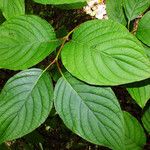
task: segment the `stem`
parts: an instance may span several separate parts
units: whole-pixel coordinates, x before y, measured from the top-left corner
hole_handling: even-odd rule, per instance
[[[59,71],[60,71],[61,75],[63,75],[60,67],[58,61],[58,59],[62,49],[63,49],[64,46],[69,37],[74,31],[78,26],[76,27],[72,30],[64,37],[63,36],[63,41],[60,48],[59,49],[57,54],[54,60],[44,69],[43,73],[49,69],[52,65],[56,63]]]
[[[41,143],[39,143],[39,146],[41,150],[43,150],[43,147]]]
[[[64,77],[63,73],[60,66],[58,61],[56,61],[56,63],[58,70],[63,77]]]

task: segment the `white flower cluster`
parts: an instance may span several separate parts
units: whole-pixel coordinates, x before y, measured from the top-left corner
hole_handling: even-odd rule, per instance
[[[106,11],[106,5],[104,4],[104,0],[90,0],[86,3],[89,4],[83,8],[87,15],[88,13],[89,15],[98,19],[108,19],[108,17]]]

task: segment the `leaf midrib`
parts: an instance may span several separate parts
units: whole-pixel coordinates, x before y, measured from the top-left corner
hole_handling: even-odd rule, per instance
[[[25,103],[29,100],[29,96],[31,96],[31,94],[38,83],[38,82],[44,73],[44,71],[40,73],[38,78],[36,79],[34,84],[33,85],[31,89],[27,95],[28,96],[24,99],[26,99],[23,103],[22,105],[16,113],[16,114],[13,119],[14,120],[18,115],[18,114],[23,107],[24,107]],[[8,126],[6,130],[7,130],[13,121],[12,121],[9,126]],[[1,136],[1,137],[5,135],[4,134],[2,135]]]
[[[79,97],[81,99],[81,103],[87,108],[88,108],[88,109],[93,115],[96,119],[96,121],[97,119],[99,123],[99,120],[95,114],[93,112],[84,101],[80,95],[78,93],[73,87],[70,83],[71,82],[67,82],[69,81],[63,76],[63,77],[67,83],[71,88]],[[114,145],[113,144],[109,142],[106,138],[104,139],[108,141],[108,143],[110,143],[110,145]],[[117,143],[116,143],[117,145],[119,144]],[[102,124],[103,124],[103,123],[102,122]]]

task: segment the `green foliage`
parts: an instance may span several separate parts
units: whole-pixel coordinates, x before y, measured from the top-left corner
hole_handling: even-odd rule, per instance
[[[106,88],[91,86],[84,83],[74,78],[70,75],[65,75],[64,77],[60,78],[56,85],[54,95],[54,101],[56,110],[68,128],[85,139],[92,142],[96,144],[103,145],[117,150],[120,149],[124,149],[124,138],[123,117],[122,112],[120,108],[119,104],[113,92],[110,88]]]
[[[52,4],[56,5],[65,4],[70,4],[75,3],[84,2],[87,0],[34,0],[35,2],[43,4]]]
[[[47,73],[42,72],[42,70],[38,69],[31,69],[20,72],[11,78],[10,78],[4,87],[0,95],[0,143],[4,142],[4,141],[13,139],[18,138],[32,131],[45,121],[52,107],[53,99],[53,92],[52,83],[50,77]]]
[[[149,47],[145,45],[142,46],[145,48],[145,51],[150,61],[150,47]]]
[[[1,0],[0,3],[1,3],[0,6],[3,12],[3,16],[4,15],[6,19],[9,19],[16,16],[23,15],[25,14],[25,5],[24,0]]]
[[[124,25],[126,25],[126,20],[123,12],[123,8],[122,4],[123,6],[123,1],[121,0],[106,0],[106,8],[108,15],[109,18],[120,23]]]
[[[142,150],[144,145],[145,145],[146,141],[146,137],[144,131],[142,127],[136,118],[135,118],[130,114],[127,112],[123,112],[124,116],[125,126],[125,140],[126,150]]]
[[[148,133],[150,134],[150,105],[145,111],[143,116],[142,119],[143,124]]]
[[[140,21],[139,24],[136,36],[144,43],[149,46],[150,46],[150,11],[148,11],[143,17]]]
[[[89,21],[83,24],[74,32],[73,37],[71,41],[65,45],[62,51],[62,61],[67,70],[75,76],[80,79],[88,83],[98,85],[116,85],[133,82],[148,78],[150,75],[150,63],[144,52],[144,49],[134,36],[131,35],[124,26],[110,20],[106,20],[102,21],[95,20],[93,21]]]
[[[39,127],[48,118],[47,125],[51,127],[50,123],[53,122],[54,127],[57,123],[50,118],[58,114],[66,126],[72,131],[84,139],[95,144],[105,146],[114,150],[142,150],[146,141],[146,137],[143,128],[136,118],[121,109],[126,107],[120,105],[116,96],[112,89],[116,86],[124,84],[132,98],[143,110],[142,123],[148,133],[150,133],[150,106],[148,101],[150,97],[150,26],[149,22],[150,18],[150,11],[145,12],[149,6],[149,1],[130,0],[106,0],[106,6],[109,20],[102,20],[80,21],[83,24],[75,25],[79,22],[75,19],[74,23],[71,27],[77,26],[67,33],[70,30],[66,24],[60,25],[48,17],[48,22],[38,16],[31,14],[25,14],[25,2],[22,0],[0,0],[0,8],[2,12],[0,30],[0,71],[24,70],[20,72],[13,71],[5,85],[0,92],[0,143],[6,142],[12,140],[25,136],[26,141],[34,143],[43,143],[43,138],[35,129]],[[33,0],[41,4],[50,4],[62,9],[73,9],[82,7],[86,4],[86,0]],[[144,13],[144,16],[139,20],[139,24],[137,24],[136,18]],[[57,111],[50,114],[52,107]],[[1,144],[0,149],[4,148],[6,144]],[[6,82],[2,80],[0,84]],[[44,124],[47,130],[49,128]],[[28,149],[32,147],[27,145]],[[45,11],[46,5],[43,7]],[[60,20],[59,16],[56,20]],[[126,29],[130,29],[131,33]],[[120,92],[116,91],[117,95]],[[53,88],[55,89],[53,94]]]
[[[133,84],[132,85],[132,86],[128,88],[127,89],[130,94],[132,97],[137,103],[141,108],[144,108],[145,105],[150,98],[150,80],[146,80],[139,83]]]
[[[33,0],[36,2],[42,4],[52,4],[61,9],[74,9],[81,8],[86,4],[86,0]]]
[[[86,2],[78,2],[76,3],[71,4],[73,3],[70,4],[66,4],[58,5],[60,4],[54,5],[57,7],[61,9],[69,10],[70,9],[74,9],[81,8],[87,4]]]
[[[20,70],[28,68],[38,63],[55,50],[55,49],[58,45],[58,41],[51,25],[50,25],[44,20],[36,16],[30,15],[26,15],[22,16],[16,17],[5,22],[1,25],[0,30],[0,68],[5,68],[13,70]]]
[[[129,21],[130,21],[134,19],[140,15],[145,11],[147,10],[150,5],[150,1],[148,0],[124,0],[124,6],[126,14],[127,17]]]

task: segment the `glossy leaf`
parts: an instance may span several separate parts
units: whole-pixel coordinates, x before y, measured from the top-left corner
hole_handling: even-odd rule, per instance
[[[137,84],[132,84],[134,85],[129,88],[127,88],[128,91],[131,96],[137,103],[141,108],[145,108],[144,107],[149,99],[150,99],[150,80],[146,80],[139,83],[138,81]]]
[[[98,85],[116,85],[133,82],[142,80],[150,77],[150,63],[141,44],[134,36],[129,33],[125,27],[118,23],[110,20],[105,20],[101,21],[97,20],[93,20],[82,24],[79,28],[75,30],[72,40],[65,45],[62,51],[62,61],[67,70],[76,77],[88,83]]]
[[[63,4],[69,4],[81,2],[85,2],[87,0],[34,0],[35,2],[43,4],[52,4],[56,5]]]
[[[68,128],[83,138],[95,144],[106,146],[113,149],[117,150],[124,149],[124,135],[123,116],[118,102],[113,92],[110,88],[98,87],[88,85],[74,78],[70,75],[66,75],[65,78],[60,78],[56,85],[54,93],[54,102],[56,110]]]
[[[110,19],[111,19],[120,23],[124,25],[126,25],[126,22],[125,17],[123,11],[123,6],[122,8],[123,3],[122,0],[106,0],[106,6],[107,14],[109,18]]]
[[[149,106],[146,111],[145,111],[143,116],[142,119],[143,124],[148,133],[150,134],[150,106]]]
[[[46,73],[42,73],[42,70],[38,69],[29,69],[31,70],[26,70],[21,72],[10,78],[4,87],[0,95],[0,143],[1,143],[5,141],[14,139],[19,138],[26,134],[27,134],[32,131],[43,123],[48,116],[49,113],[52,107],[53,101],[53,91],[52,82],[49,75]]]
[[[138,28],[136,35],[138,38],[140,40],[147,45],[150,46],[150,11],[148,11],[142,18],[139,23]]]
[[[49,24],[49,23],[42,19],[36,16],[30,15],[26,15],[24,16],[20,16],[9,20],[2,24],[0,28],[0,68],[12,69],[13,70],[25,69],[30,67],[40,62],[41,61],[53,51],[57,46],[58,41],[57,41],[53,28]]]
[[[124,0],[124,2],[125,12],[128,19],[130,21],[136,18],[140,15],[145,11],[147,10],[150,5],[150,4],[149,0]]]
[[[124,112],[125,129],[125,140],[126,150],[143,150],[143,148],[146,143],[146,137],[144,131],[142,127],[138,121],[137,119],[127,112]]]
[[[6,19],[9,19],[16,16],[23,15],[25,14],[25,4],[24,0],[2,0],[0,1],[1,3],[1,8],[3,12],[3,16],[4,15]]]

